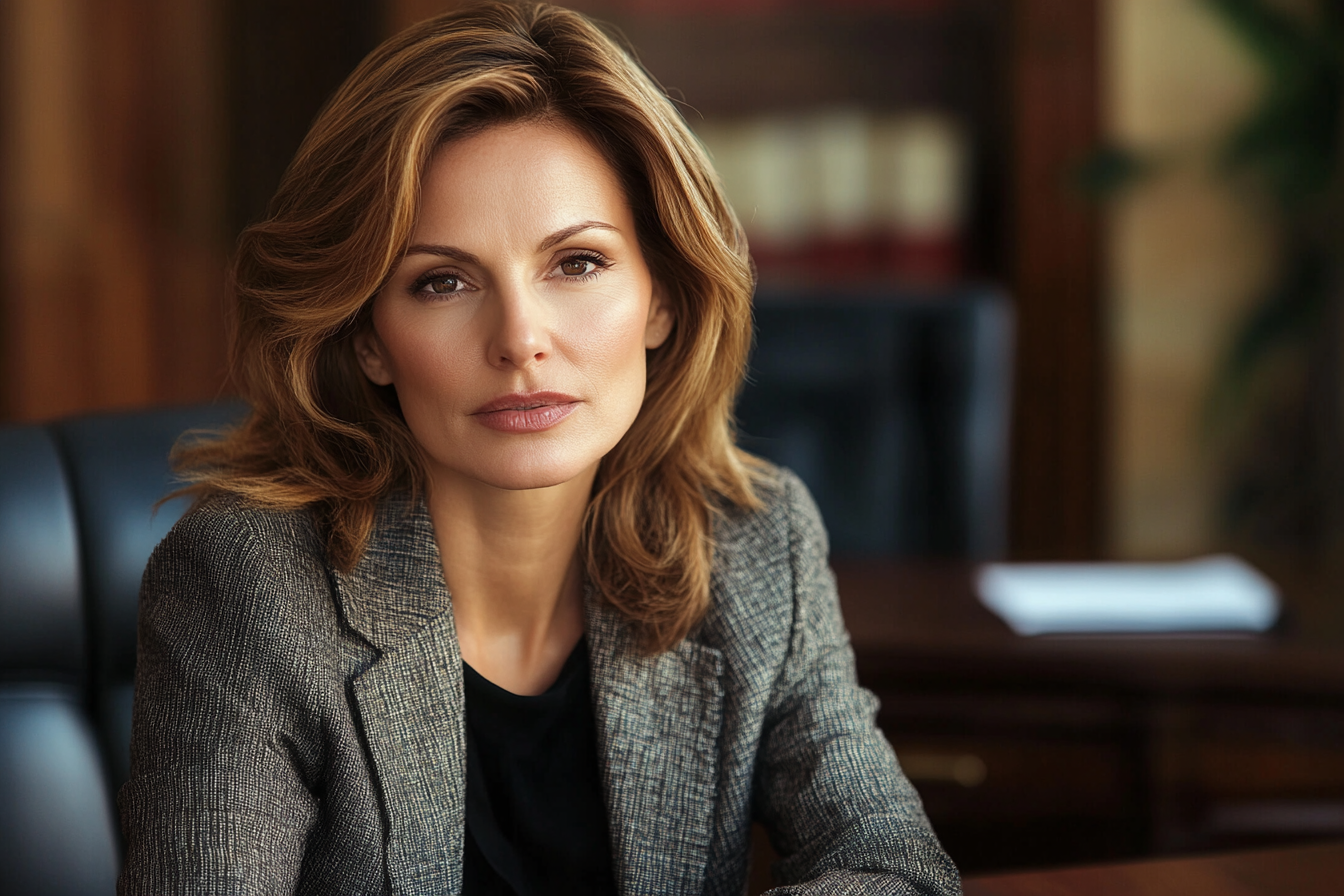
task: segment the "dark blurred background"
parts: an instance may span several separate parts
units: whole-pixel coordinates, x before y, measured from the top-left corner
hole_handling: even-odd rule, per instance
[[[839,554],[859,558],[839,572],[865,681],[884,696],[883,721],[955,858],[971,871],[1344,835],[1344,569],[1341,467],[1340,291],[1336,173],[1344,18],[1328,0],[589,0],[574,5],[619,28],[702,137],[749,232],[761,276],[755,386],[771,392],[743,408],[747,443],[814,471]],[[224,266],[237,231],[259,217],[314,114],[336,85],[385,35],[448,6],[436,0],[0,0],[0,421],[46,420],[90,411],[206,401],[226,394]],[[1169,559],[1223,550],[1246,554],[1282,585],[1291,609],[1274,641],[1045,642],[1016,639],[972,606],[965,571],[977,559]],[[881,381],[870,399],[893,410],[857,437],[834,399]],[[936,434],[959,401],[980,428],[959,442]],[[1274,176],[1321,167],[1291,194],[1273,192]],[[866,491],[903,495],[905,515],[862,500]],[[887,463],[886,446],[915,445],[918,462]],[[1314,267],[1297,268],[1293,248],[1315,239]],[[913,442],[904,407],[934,422]],[[984,463],[993,482],[967,485]]]
[[[1005,285],[1017,301],[1017,391],[1033,399],[1016,404],[1011,536],[1016,554],[1045,557],[1090,557],[1106,550],[1109,435],[1098,215],[1067,191],[1067,167],[1097,144],[1102,124],[1101,13],[1097,4],[955,0],[873,0],[869,2],[623,2],[579,4],[622,31],[710,145],[748,222],[765,282],[793,280],[800,265],[832,282],[891,282],[946,287],[972,281]],[[414,0],[185,0],[99,0],[95,2],[6,0],[4,29],[3,270],[6,300],[0,310],[5,368],[0,413],[9,420],[46,419],[84,410],[206,399],[223,387],[222,268],[237,230],[259,216],[315,111],[344,76],[384,35],[443,6]],[[824,172],[799,169],[799,156],[822,154],[824,170],[845,170],[857,153],[892,160],[871,182],[850,178],[816,200],[774,208],[805,178],[825,181]]]

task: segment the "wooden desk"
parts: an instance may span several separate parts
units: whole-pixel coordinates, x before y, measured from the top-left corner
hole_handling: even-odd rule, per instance
[[[1018,637],[979,603],[972,592],[970,567],[836,561],[843,609],[856,652],[861,680],[884,701],[879,717],[951,855],[966,872],[1115,860],[1133,857],[1278,844],[1344,834],[1344,597],[1287,594],[1288,616],[1280,629],[1266,636]]]
[[[1336,896],[1344,886],[1344,842],[1319,845],[1194,858],[1170,859],[973,878],[964,881],[964,896],[1277,896],[1282,893],[1297,896]]]

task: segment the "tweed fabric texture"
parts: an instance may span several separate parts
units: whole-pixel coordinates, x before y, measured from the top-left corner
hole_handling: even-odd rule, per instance
[[[462,664],[433,530],[424,504],[396,495],[384,502],[367,554],[349,576],[326,565],[320,537],[307,514],[262,511],[227,499],[209,502],[180,521],[151,557],[142,588],[131,778],[118,797],[128,848],[119,894],[455,894],[460,892],[465,786]],[[623,895],[742,894],[746,881],[751,822],[763,821],[780,856],[776,894],[956,894],[959,876],[928,825],[919,801],[874,721],[876,700],[856,684],[853,659],[826,559],[826,535],[807,489],[790,472],[780,471],[758,512],[727,511],[717,522],[711,611],[696,631],[673,650],[647,658],[619,614],[587,593],[586,620],[594,712],[617,886]]]

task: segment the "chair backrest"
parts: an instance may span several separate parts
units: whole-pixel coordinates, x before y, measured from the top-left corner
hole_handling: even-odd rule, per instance
[[[933,556],[984,559],[1001,556],[1006,549],[1008,448],[1014,315],[1007,297],[992,289],[969,289],[943,294],[909,295],[871,291],[784,291],[761,289],[756,302],[756,341],[748,380],[737,409],[742,443],[748,450],[794,469],[811,489],[825,518],[835,553],[854,555]]]
[[[128,776],[139,585],[149,554],[187,508],[189,502],[180,498],[155,508],[157,502],[181,484],[171,474],[168,455],[179,436],[192,429],[214,430],[239,420],[247,409],[240,402],[88,415],[51,425],[69,475],[78,523],[90,643],[92,707],[101,736],[113,787],[118,789]]]
[[[54,440],[46,429],[36,426],[0,427],[0,845],[0,890],[17,894],[112,894],[118,866],[116,826],[104,777],[103,760],[86,713],[86,643],[78,531],[68,481]]]
[[[127,777],[139,583],[150,552],[186,508],[180,500],[154,510],[156,502],[175,487],[168,460],[174,442],[186,429],[219,427],[242,417],[246,407],[237,403],[83,416],[51,424],[0,427],[0,892],[20,894],[113,894],[120,852],[112,796]]]

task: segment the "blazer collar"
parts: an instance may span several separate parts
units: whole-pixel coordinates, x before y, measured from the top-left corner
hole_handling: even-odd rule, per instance
[[[395,495],[381,504],[366,555],[349,575],[334,573],[338,601],[347,624],[380,651],[380,657],[351,684],[389,822],[387,871],[392,893],[460,893],[465,806],[466,745],[461,657],[432,523],[423,501]],[[694,894],[702,890],[713,829],[722,710],[724,658],[720,651],[688,639],[669,652],[648,658],[640,653],[633,628],[589,587],[585,589],[586,630],[599,755],[618,890],[624,894]]]
[[[378,659],[350,682],[359,724],[367,742],[376,789],[381,793],[387,826],[386,873],[392,894],[454,894],[461,891],[465,798],[466,741],[461,656],[439,554],[427,508],[422,501],[398,494],[381,503],[369,544],[360,563],[349,575],[335,574],[337,597],[347,624],[381,652]]]
[[[361,560],[349,574],[335,573],[338,601],[347,624],[381,652],[393,651],[402,643],[418,634],[429,623],[445,614],[450,616],[451,602],[442,572],[442,566],[432,523],[423,498],[397,492],[379,504],[368,545]]]
[[[724,658],[720,651],[686,639],[672,650],[652,657],[641,655],[632,629],[613,608],[597,600],[589,587],[586,602],[586,629],[598,746],[618,889],[623,894],[663,894],[685,896],[702,892],[713,830],[718,780],[718,741],[722,723]]]

